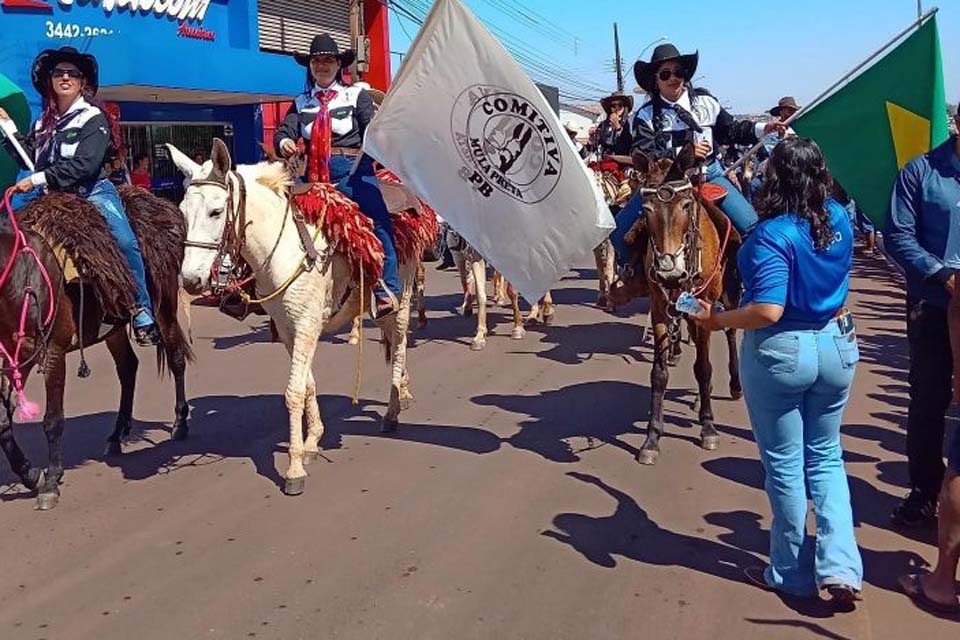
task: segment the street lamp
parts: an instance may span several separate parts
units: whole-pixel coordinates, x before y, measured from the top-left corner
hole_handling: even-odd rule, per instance
[[[669,39],[668,35],[664,35],[651,42],[643,48],[640,52],[637,57],[638,59],[642,58],[643,54],[651,47],[661,42]]]

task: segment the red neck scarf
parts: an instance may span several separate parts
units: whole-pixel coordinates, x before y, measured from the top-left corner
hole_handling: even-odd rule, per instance
[[[331,141],[332,137],[331,122],[328,109],[328,105],[338,94],[336,90],[330,89],[317,89],[316,96],[320,105],[312,126],[310,155],[308,165],[308,177],[310,182],[330,182],[329,162],[331,154]]]

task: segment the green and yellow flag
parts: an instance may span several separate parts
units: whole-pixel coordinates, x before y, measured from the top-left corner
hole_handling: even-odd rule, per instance
[[[4,75],[0,73],[0,108],[4,109],[14,121],[21,132],[29,131],[30,119],[30,110],[26,99],[22,90]],[[0,148],[0,195],[13,184],[18,174],[18,166],[16,160],[5,151]],[[0,138],[4,134],[0,133]]]
[[[792,125],[799,135],[816,140],[824,153],[830,171],[875,224],[882,225],[886,219],[890,196],[898,172],[910,160],[945,141],[949,137],[940,47],[935,17],[923,24],[891,51],[840,89],[799,117]]]

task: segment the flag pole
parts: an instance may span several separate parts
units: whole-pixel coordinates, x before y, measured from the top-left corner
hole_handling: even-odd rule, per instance
[[[934,7],[889,40],[863,61],[848,72],[808,103],[783,122],[784,126],[788,126],[802,114],[810,110],[825,98],[832,94],[834,90],[851,78],[913,29],[921,26],[938,12],[938,8]],[[738,168],[764,144],[762,138],[729,168],[725,170],[725,174],[734,171]]]

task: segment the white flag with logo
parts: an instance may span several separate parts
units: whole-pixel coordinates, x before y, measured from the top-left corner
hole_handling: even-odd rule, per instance
[[[501,44],[459,0],[438,0],[408,53],[399,74],[366,133],[363,150],[391,169],[510,281],[527,300],[536,301],[578,261],[604,240],[615,224],[601,194],[545,97]]]

